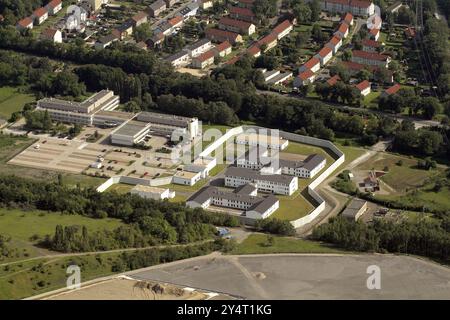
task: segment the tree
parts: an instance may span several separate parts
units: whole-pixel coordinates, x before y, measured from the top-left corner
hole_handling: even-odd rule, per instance
[[[299,1],[299,2],[295,4],[293,8],[293,12],[295,16],[297,19],[298,23],[309,23],[311,20],[311,14],[312,14],[310,6],[305,4],[304,1]]]
[[[309,3],[309,4],[311,11],[311,21],[316,22],[314,21],[318,21],[320,17],[321,9],[320,1],[318,0],[314,0]]]
[[[133,38],[134,38],[136,42],[146,41],[151,38],[153,33],[148,23],[144,23],[134,28],[133,34]]]
[[[427,130],[422,130],[419,134],[418,145],[419,149],[424,153],[428,155],[432,155],[438,152],[440,149],[443,143],[443,139],[442,135],[438,132]]]

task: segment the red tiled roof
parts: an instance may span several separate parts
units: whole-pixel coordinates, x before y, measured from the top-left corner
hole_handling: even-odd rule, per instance
[[[323,47],[318,53],[319,56],[323,58],[324,57],[325,57],[333,51],[328,47]]]
[[[292,25],[289,20],[284,20],[283,22],[278,25],[273,29],[272,33],[280,34],[281,33],[287,29],[292,26]]]
[[[301,80],[305,80],[308,79],[314,75],[314,73],[309,69],[306,70],[298,75],[298,76]]]
[[[257,43],[260,46],[264,44],[268,45],[269,44],[275,41],[277,41],[277,36],[274,34],[272,33],[260,39]]]
[[[311,69],[318,64],[320,64],[320,60],[318,58],[314,57],[312,58],[305,63],[304,65],[307,69]]]
[[[353,56],[369,60],[384,61],[385,61],[389,58],[387,57],[389,56],[381,54],[373,52],[368,52],[360,50],[353,50],[352,53]]]
[[[198,61],[203,62],[214,57],[214,51],[212,50],[210,50],[206,52],[195,58],[193,59],[200,60]]]
[[[341,80],[340,76],[336,74],[337,75],[335,75],[329,79],[327,81],[328,85],[333,86],[340,80]]]
[[[206,36],[218,36],[226,38],[228,40],[232,39],[236,40],[236,39],[239,35],[238,33],[222,30],[214,28],[211,28],[206,30]]]
[[[240,20],[230,18],[226,17],[222,17],[219,22],[219,25],[222,24],[224,25],[237,27],[243,29],[249,29],[252,24],[248,22]]]
[[[60,5],[61,3],[62,5],[62,1],[60,0],[51,0],[53,1],[49,2],[47,6],[49,6],[53,8],[54,8]]]
[[[380,47],[380,43],[376,41],[369,39],[363,39],[362,41],[362,45],[365,46],[377,48]]]
[[[365,80],[361,82],[355,86],[358,90],[362,91],[368,88],[369,86],[370,88],[370,82],[367,80]]]
[[[18,23],[20,26],[25,28],[31,24],[33,24],[33,20],[29,17],[27,17],[23,19],[18,22]]]
[[[348,31],[348,25],[345,23],[341,23],[337,31],[338,31],[344,34]]]
[[[248,53],[254,57],[255,56],[261,51],[259,47],[256,45],[252,45],[254,46],[249,47],[247,51]]]
[[[385,90],[385,92],[387,95],[391,95],[397,93],[401,88],[402,87],[398,84],[394,84],[394,85]]]
[[[348,22],[346,23],[350,23],[353,19],[353,15],[350,13],[346,13],[346,14],[343,19],[343,21]]]
[[[232,65],[236,63],[240,58],[240,56],[236,56],[226,62],[225,63],[225,64],[230,65]]]
[[[41,17],[45,15],[47,13],[48,13],[47,9],[46,9],[42,7],[37,9],[36,9],[33,14],[33,15],[37,17]]]
[[[176,16],[176,17],[169,19],[168,22],[170,25],[174,26],[183,21],[183,17],[181,16]]]
[[[221,43],[215,47],[216,50],[220,52],[221,52],[229,48],[231,48],[231,44],[227,41],[225,41]]]
[[[341,38],[335,35],[336,36],[333,36],[331,40],[329,42],[335,46],[336,45],[341,41]]]
[[[374,28],[372,29],[370,29],[369,32],[370,34],[375,36],[376,35],[379,33],[380,29]]]
[[[45,37],[53,39],[58,30],[56,29],[49,28],[45,30],[42,33]]]
[[[140,12],[133,16],[132,19],[133,20],[136,22],[138,22],[143,19],[147,17],[148,16],[146,12],[141,11]]]
[[[239,15],[243,16],[254,17],[255,15],[252,10],[245,8],[235,7],[231,7],[230,9],[230,13]]]
[[[350,5],[354,7],[364,8],[368,8],[372,3],[372,1],[362,0],[351,0]]]

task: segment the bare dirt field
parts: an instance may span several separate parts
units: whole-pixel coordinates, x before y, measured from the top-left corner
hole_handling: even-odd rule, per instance
[[[296,255],[284,254],[280,255],[222,256],[208,256],[154,267],[143,271],[130,274],[133,278],[143,280],[166,281],[174,284],[230,294],[249,299],[450,299],[450,269],[434,263],[407,256],[379,255]],[[369,290],[366,285],[368,277],[367,268],[372,265],[380,266],[381,274],[381,290]]]
[[[198,300],[221,299],[230,299],[231,297],[225,295],[187,288],[177,286],[168,284],[150,281],[138,281],[125,277],[119,277],[89,285],[80,289],[58,294],[45,298],[49,300]]]

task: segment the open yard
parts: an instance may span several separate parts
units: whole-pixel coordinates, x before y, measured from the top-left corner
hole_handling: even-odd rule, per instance
[[[291,196],[277,196],[280,202],[280,206],[278,210],[275,211],[271,217],[290,221],[298,219],[308,214],[314,207],[308,200],[304,198],[300,191],[298,191]]]
[[[24,105],[31,102],[35,101],[35,97],[30,94],[21,93],[18,88],[8,87],[2,87],[0,90],[0,118],[7,120],[11,117],[12,113],[17,111],[21,111]]]

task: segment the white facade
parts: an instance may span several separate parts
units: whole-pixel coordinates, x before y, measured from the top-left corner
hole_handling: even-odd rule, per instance
[[[131,194],[135,194],[143,198],[149,199],[158,200],[170,199],[175,197],[175,191],[171,192],[168,188],[160,188],[148,186],[138,185],[136,185],[130,192]]]
[[[241,134],[237,136],[235,140],[236,144],[252,146],[259,146],[271,149],[281,150],[285,149],[288,145],[289,141],[280,137],[269,136],[261,134]]]
[[[177,184],[192,186],[196,184],[201,178],[202,173],[200,172],[179,171],[177,171],[173,177],[172,183]]]

